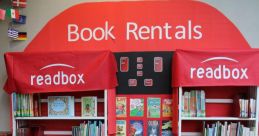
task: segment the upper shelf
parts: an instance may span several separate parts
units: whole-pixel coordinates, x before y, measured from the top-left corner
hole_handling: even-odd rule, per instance
[[[106,118],[104,117],[15,117],[16,120],[103,120]]]

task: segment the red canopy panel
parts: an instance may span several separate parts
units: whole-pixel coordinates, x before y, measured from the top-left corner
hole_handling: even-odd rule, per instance
[[[206,51],[176,50],[174,55],[173,64],[172,69],[173,67],[173,72],[172,78],[173,76],[172,85],[173,87],[186,86],[259,86],[259,50],[251,49],[252,50],[220,51]]]
[[[8,77],[7,81],[4,88],[7,93],[17,92],[20,93],[29,93],[52,92],[63,92],[97,90],[102,90],[111,88],[115,88],[117,85],[117,80],[116,76],[117,68],[116,61],[114,56],[111,52],[107,51],[88,51],[84,52],[48,52],[26,53],[22,52],[12,53],[5,53],[5,60]]]

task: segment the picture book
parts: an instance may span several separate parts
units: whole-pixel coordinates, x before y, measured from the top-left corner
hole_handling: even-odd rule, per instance
[[[48,99],[48,116],[51,117],[67,117],[74,116],[74,97],[72,96],[49,96]]]
[[[126,120],[117,120],[116,123],[116,136],[126,136]]]
[[[161,99],[159,98],[148,98],[147,101],[148,105],[147,106],[147,117],[152,118],[160,118],[160,111]]]
[[[167,99],[163,99],[162,109],[162,113],[163,117],[172,117],[172,99],[171,99],[165,98]]]
[[[116,97],[116,116],[119,117],[126,117],[127,113],[126,115],[127,104],[126,101],[127,101],[126,97]]]
[[[162,136],[172,136],[172,122],[169,120],[163,120],[162,123]]]
[[[140,98],[131,98],[130,101],[130,116],[136,116],[140,117],[144,116],[144,99]]]
[[[148,136],[159,136],[160,134],[159,129],[160,131],[159,121],[155,120],[151,120],[153,121],[148,121],[148,129],[147,127],[148,131],[146,132],[148,132]]]
[[[143,121],[141,120],[130,120],[130,125],[128,133],[129,133],[129,136],[143,136]]]
[[[95,96],[89,96],[85,97],[82,97],[81,100],[81,113],[82,111],[81,115],[84,116],[97,116],[97,97]]]

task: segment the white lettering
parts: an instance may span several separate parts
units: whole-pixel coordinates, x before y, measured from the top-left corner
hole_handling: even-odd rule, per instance
[[[201,67],[196,68],[192,67],[190,69],[190,78],[193,79],[197,78],[200,79],[206,78],[210,79],[214,79],[213,78],[218,80],[223,79],[248,79],[248,75],[247,74],[248,68],[230,68],[225,65],[219,65],[219,66],[214,68],[210,67],[205,68]]]
[[[70,85],[79,84],[85,84],[84,74],[67,74],[62,71],[58,71],[57,73],[53,75],[49,74],[43,75],[31,75],[30,79],[31,83],[29,84],[34,85],[40,85],[38,86],[45,85],[63,85],[72,84]]]
[[[69,24],[68,27],[68,41],[71,42],[77,41],[79,39],[79,35],[77,31],[78,31],[78,26],[74,24]],[[73,35],[75,36],[72,36]],[[75,38],[72,38],[73,37]]]
[[[196,68],[191,68],[191,73],[190,71],[191,77],[192,78],[193,78],[194,70],[195,72]]]

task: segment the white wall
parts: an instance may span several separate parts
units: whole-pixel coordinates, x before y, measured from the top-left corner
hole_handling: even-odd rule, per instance
[[[21,12],[27,16],[27,24],[19,26],[19,30],[27,31],[28,41],[11,42],[7,36],[8,22],[11,20],[0,21],[0,57],[0,131],[6,131],[10,130],[9,118],[9,103],[9,99],[8,95],[4,92],[2,88],[6,79],[6,74],[4,61],[3,56],[4,52],[17,51],[22,51],[26,46],[51,18],[71,6],[81,2],[89,2],[89,0],[27,0],[28,6]],[[251,47],[255,48],[259,48],[259,16],[259,0],[249,0],[245,1],[241,0],[202,0],[205,2],[215,7],[222,12],[236,25],[247,40]],[[0,0],[0,8],[10,7],[10,1]]]

